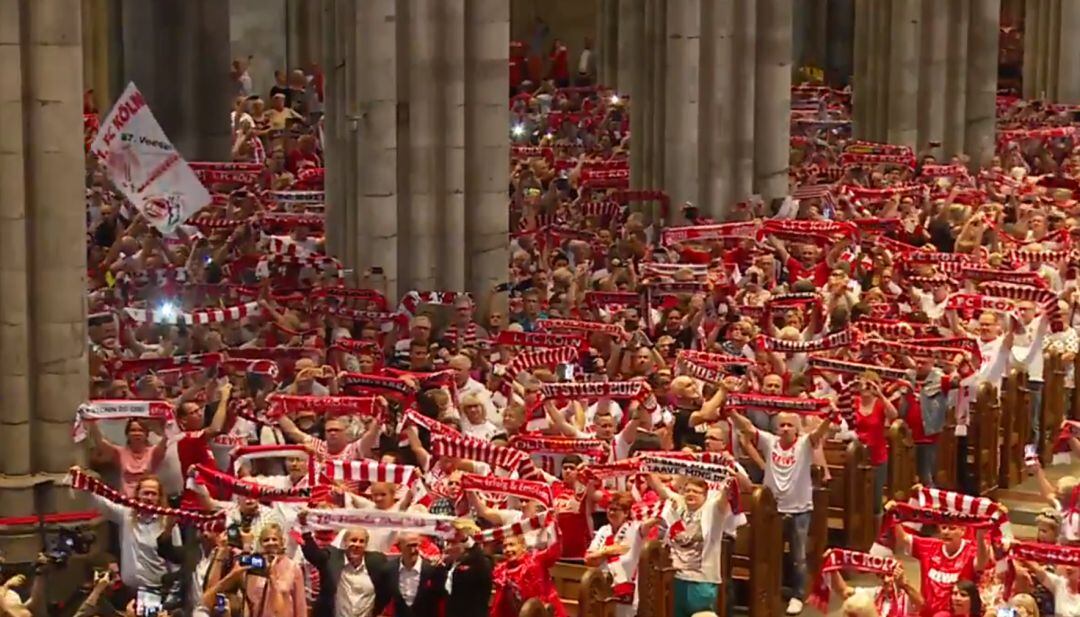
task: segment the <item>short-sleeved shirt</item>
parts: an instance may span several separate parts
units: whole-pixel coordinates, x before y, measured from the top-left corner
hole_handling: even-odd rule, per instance
[[[974,543],[965,539],[956,553],[951,555],[946,552],[944,542],[938,539],[912,536],[912,556],[919,560],[921,572],[921,591],[925,602],[921,615],[930,616],[942,610],[951,610],[951,594],[958,581],[963,580],[977,581],[974,565],[977,549]]]
[[[1070,590],[1067,581],[1063,576],[1052,573],[1047,573],[1047,587],[1054,597],[1054,614],[1060,617],[1080,617],[1080,595]]]
[[[757,446],[765,460],[764,485],[770,489],[777,500],[778,512],[786,514],[804,513],[813,509],[813,488],[811,472],[813,449],[808,435],[800,435],[789,448],[781,447],[779,436],[763,431],[758,431]]]

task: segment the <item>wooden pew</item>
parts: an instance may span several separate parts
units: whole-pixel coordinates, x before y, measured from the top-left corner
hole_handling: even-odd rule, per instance
[[[671,617],[674,613],[674,569],[672,565],[669,548],[657,539],[647,543],[643,548],[639,559],[637,584],[639,590],[638,617]]]
[[[1080,395],[1078,395],[1076,390],[1074,387],[1072,394],[1072,399],[1070,405],[1069,418],[1073,420],[1080,420]],[[1072,364],[1074,372],[1074,376],[1080,373],[1077,369],[1080,369],[1080,354],[1076,354]]]
[[[529,598],[522,606],[519,612],[519,617],[552,617],[552,610],[537,598]]]
[[[748,617],[772,617],[783,614],[781,590],[781,578],[783,566],[783,526],[781,517],[776,509],[776,503],[770,491],[762,486],[755,486],[752,492],[743,492],[741,496],[743,508],[748,518],[748,524],[740,527],[734,540],[724,542],[723,579],[732,581],[745,589],[748,606]],[[719,601],[723,606],[725,590],[722,586]],[[645,601],[642,595],[639,606]]]
[[[1047,466],[1051,464],[1054,448],[1065,413],[1065,370],[1060,353],[1055,351],[1047,354],[1044,359],[1044,379],[1042,405],[1040,411],[1042,428],[1038,448],[1040,460],[1043,466]]]
[[[551,569],[551,576],[559,596],[562,600],[568,614],[572,617],[581,615],[578,604],[584,578],[589,569],[580,562],[559,561]]]
[[[889,453],[888,472],[886,483],[885,499],[900,502],[907,501],[911,488],[917,480],[917,472],[915,462],[915,446],[910,429],[906,422],[898,419],[894,421],[888,430],[887,435],[890,449]]]
[[[1001,407],[997,388],[987,382],[979,385],[969,424],[968,455],[974,475],[974,484],[979,495],[987,495],[998,488],[998,471],[1000,460],[1000,441]]]
[[[615,617],[615,602],[613,597],[611,575],[596,568],[588,568],[580,582],[578,601],[578,617]]]
[[[828,483],[828,529],[830,533],[836,532],[838,539],[828,544],[856,550],[868,550],[874,540],[874,522],[871,496],[873,491],[873,477],[867,449],[858,439],[847,442],[828,440],[824,446],[824,453],[831,477]]]
[[[828,547],[829,533],[829,513],[830,493],[827,485],[824,481],[824,470],[818,466],[814,466],[811,471],[814,489],[813,494],[813,504],[814,508],[811,518],[806,556],[808,572],[816,572],[820,570],[822,557]],[[785,562],[793,561],[785,556]],[[790,549],[785,545],[785,554]]]
[[[935,486],[951,490],[957,490],[957,439],[955,434],[956,422],[956,407],[948,407],[945,424],[938,438],[938,451],[937,462],[938,470],[935,475]]]
[[[999,477],[999,486],[1004,489],[1018,484],[1024,480],[1023,472],[1024,448],[1028,442],[1031,429],[1030,396],[1028,391],[1027,372],[1021,369],[1012,369],[1005,381],[1002,396],[1002,409],[1008,411],[1009,423],[1002,422],[1001,431],[1001,447]]]

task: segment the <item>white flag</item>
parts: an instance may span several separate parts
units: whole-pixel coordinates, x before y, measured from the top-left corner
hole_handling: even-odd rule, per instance
[[[152,114],[142,94],[134,85],[130,83],[104,120],[90,150],[114,183],[145,217],[148,222],[166,235],[212,201],[210,194],[185,161],[175,149]]]

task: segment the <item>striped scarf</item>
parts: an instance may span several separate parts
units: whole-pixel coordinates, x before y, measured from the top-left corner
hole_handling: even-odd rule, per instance
[[[788,353],[811,353],[845,347],[857,342],[858,338],[857,331],[851,328],[834,333],[812,341],[791,341],[762,335],[758,336],[758,343],[764,351],[776,351]]]
[[[140,514],[147,515],[174,517],[178,522],[194,525],[197,529],[212,531],[223,531],[225,527],[225,512],[221,511],[211,514],[190,510],[172,508],[141,502],[129,497],[110,487],[97,478],[92,477],[77,469],[73,469],[63,482],[73,489],[91,493],[121,507],[129,508]]]

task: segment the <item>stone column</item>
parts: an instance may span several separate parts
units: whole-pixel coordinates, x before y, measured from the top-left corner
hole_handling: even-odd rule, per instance
[[[754,181],[755,159],[754,150],[756,115],[755,96],[758,19],[755,0],[735,0],[734,46],[737,51],[737,60],[734,64],[734,83],[738,86],[730,89],[731,102],[734,117],[732,169],[731,176],[733,196],[734,200],[742,200],[754,193]]]
[[[944,154],[949,157],[963,153],[966,110],[966,74],[968,69],[967,54],[968,25],[970,9],[969,0],[955,0],[949,4],[949,33],[946,51],[946,71],[945,94],[946,100]]]
[[[966,80],[965,151],[971,158],[970,164],[973,169],[988,166],[994,154],[995,138],[995,124],[1000,12],[1000,0],[981,0],[971,3],[968,42],[968,66]]]
[[[1025,4],[1023,90],[1025,98],[1044,98],[1053,102],[1080,104],[1080,77],[1076,69],[1080,56],[1080,44],[1074,35],[1080,27],[1080,5],[1070,0],[1027,0]]]
[[[407,149],[404,162],[405,170],[398,180],[404,179],[399,196],[399,211],[404,214],[398,230],[407,240],[399,249],[399,264],[403,281],[402,291],[414,289],[436,290],[437,246],[437,215],[435,166],[437,158],[442,156],[439,127],[437,121],[440,90],[436,73],[438,29],[437,14],[432,0],[406,2],[398,1],[399,17],[407,27],[407,37],[397,41],[399,57],[405,58],[406,89],[400,100],[407,102],[408,115],[407,138],[401,145]],[[407,9],[407,17],[402,14],[403,8]]]
[[[892,15],[889,3],[885,2],[874,2],[873,23],[873,43],[871,59],[872,65],[872,82],[874,90],[873,100],[875,107],[872,115],[873,123],[872,138],[877,141],[885,141],[888,137],[888,125],[889,103],[891,94],[889,90],[890,82],[891,26]]]
[[[82,7],[83,79],[85,89],[93,89],[94,93],[93,99],[102,116],[107,113],[114,98],[118,93],[114,70],[120,61],[120,50],[113,35],[116,30],[114,22],[117,16],[117,3],[113,0],[81,0]]]
[[[928,151],[940,160],[942,156],[942,147],[929,147],[930,142],[944,142],[944,123],[946,80],[946,59],[945,54],[948,43],[948,5],[936,0],[922,0],[921,51],[919,67],[918,118],[918,138],[917,143],[919,152]]]
[[[649,141],[651,153],[648,172],[651,179],[649,188],[661,188],[663,184],[666,155],[664,144],[666,127],[667,103],[665,94],[660,86],[664,83],[664,73],[667,61],[667,46],[666,42],[667,26],[667,7],[670,0],[650,0],[654,6],[653,16],[655,20],[654,27],[656,35],[656,44],[646,51],[646,61],[652,65],[654,86],[650,94],[649,111],[651,119]]]
[[[600,85],[609,86],[614,85],[617,81],[618,51],[618,11],[617,0],[597,0],[598,27],[594,48],[597,54],[597,80]]]
[[[630,96],[631,102],[630,130],[631,136],[631,186],[644,189],[642,176],[644,169],[644,140],[636,140],[633,135],[644,135],[644,113],[633,113],[634,109],[648,106],[648,93],[644,91],[645,27],[645,16],[646,0],[620,0],[619,5],[618,80],[617,89]]]
[[[825,46],[825,55],[826,59],[825,74],[826,82],[837,88],[852,84],[852,78],[854,71],[854,41],[856,36],[855,19],[855,0],[827,0],[827,22]]]
[[[468,76],[466,71],[465,44],[469,24],[465,21],[465,4],[457,2],[437,2],[435,6],[438,29],[438,47],[433,76],[441,91],[436,98],[438,104],[435,129],[440,136],[442,155],[435,158],[435,178],[438,189],[433,217],[436,221],[439,265],[436,279],[437,289],[462,290],[466,287],[466,253],[460,249],[466,244],[465,199],[465,86]],[[502,134],[507,141],[509,136],[504,126]]]
[[[60,479],[79,458],[78,449],[70,447],[70,429],[77,407],[88,395],[85,293],[85,217],[82,208],[71,207],[84,199],[84,161],[82,131],[82,23],[80,3],[57,0],[0,1],[0,73],[7,77],[0,104],[5,123],[0,135],[0,184],[5,196],[0,206],[0,292],[0,397],[4,402],[0,416],[6,446],[0,460],[0,517],[35,512],[34,485]],[[0,539],[10,562],[30,561],[41,547],[36,533],[14,537],[1,530]],[[67,490],[49,486],[39,504],[47,513],[72,509]]]
[[[510,34],[510,6],[505,0],[467,0],[465,18],[466,27],[465,48],[466,73],[465,88],[466,127],[465,134],[465,188],[466,202],[465,219],[467,288],[476,299],[483,298],[495,285],[505,282],[508,276],[508,220],[506,189],[509,181],[509,142],[508,135],[509,115],[505,95]]]
[[[758,29],[760,34],[756,46],[756,56],[754,140],[754,188],[766,200],[787,195],[790,142],[790,101],[792,45],[792,0],[758,0]]]
[[[641,114],[640,132],[632,135],[632,143],[637,142],[640,147],[641,172],[639,178],[640,186],[646,188],[659,186],[663,179],[655,177],[654,159],[656,153],[662,146],[653,141],[655,122],[663,122],[663,118],[658,118],[656,114],[657,85],[662,83],[664,66],[658,67],[653,63],[654,57],[649,51],[664,43],[665,32],[658,29],[657,13],[660,8],[660,0],[645,0],[644,39],[644,47],[642,51],[641,82],[640,94],[632,108],[632,115]]]
[[[169,0],[123,0],[122,20],[124,71],[125,81],[134,81],[142,92],[166,134],[181,153],[189,160],[227,160],[232,144],[227,110],[231,109],[233,89],[229,77],[230,56],[229,3],[217,0],[186,0],[180,3]]]
[[[875,105],[873,99],[875,92],[872,86],[872,61],[870,57],[873,45],[872,18],[873,9],[872,0],[855,0],[854,55],[853,103],[852,114],[854,136],[861,139],[871,139],[873,122],[872,115]]]
[[[733,191],[732,175],[734,146],[733,136],[735,111],[733,107],[731,93],[735,88],[725,87],[731,80],[736,64],[734,45],[735,0],[719,0],[701,3],[701,100],[699,104],[700,124],[700,159],[699,176],[702,180],[701,199],[701,210],[713,218],[722,219],[736,200]]]
[[[698,109],[700,0],[681,0],[667,4],[667,62],[665,70],[666,116],[665,163],[664,186],[671,198],[673,216],[678,217],[683,203],[689,201],[698,203]]]
[[[919,48],[921,0],[892,0],[890,20],[891,24],[889,45],[890,49],[888,79],[889,83],[887,139],[888,143],[904,145],[917,149],[917,104],[919,85]]]
[[[311,64],[319,61],[319,38],[322,28],[321,20],[322,18],[318,0],[286,0],[286,42],[287,60],[289,69],[307,69]]]

